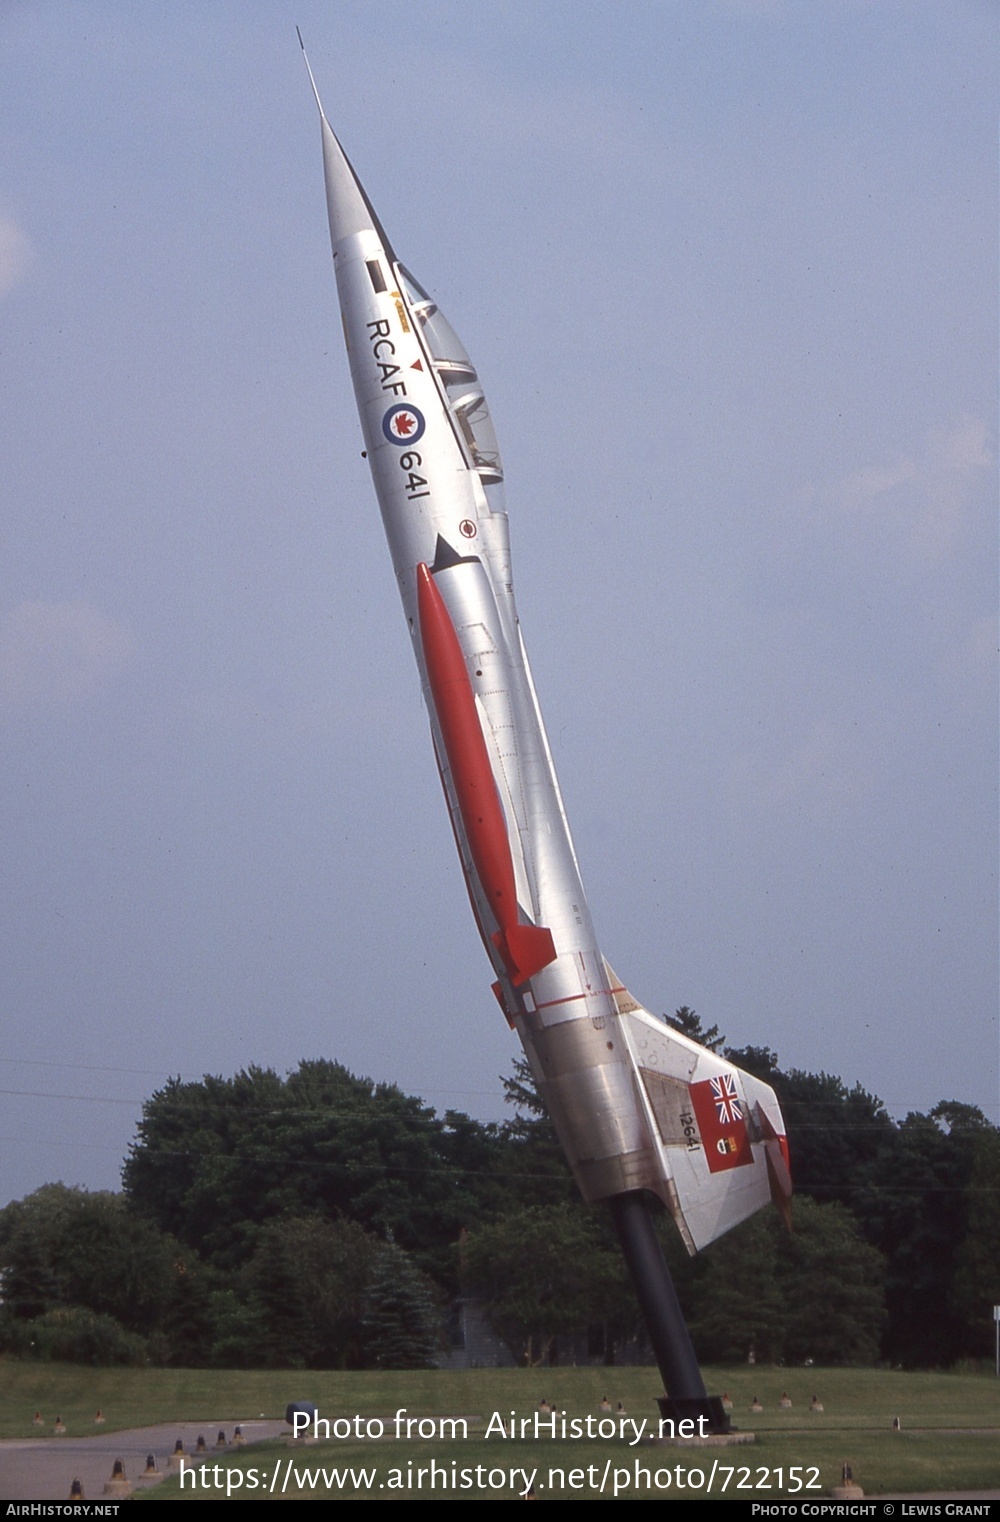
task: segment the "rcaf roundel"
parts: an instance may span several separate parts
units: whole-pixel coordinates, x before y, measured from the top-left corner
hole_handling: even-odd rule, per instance
[[[714,1173],[753,1163],[753,1155],[734,1076],[730,1073],[724,1073],[718,1077],[690,1085],[689,1090],[710,1172]]]
[[[389,408],[382,419],[382,428],[384,435],[389,442],[399,446],[411,445],[422,437],[425,429],[425,420],[418,408],[408,404],[396,404]]]

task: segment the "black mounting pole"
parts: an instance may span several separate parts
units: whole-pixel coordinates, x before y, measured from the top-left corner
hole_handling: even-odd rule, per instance
[[[655,1228],[647,1199],[641,1190],[612,1196],[608,1202],[664,1384],[665,1396],[658,1401],[662,1416],[675,1422],[694,1419],[689,1436],[728,1432],[731,1424],[718,1396],[708,1396],[689,1334]]]

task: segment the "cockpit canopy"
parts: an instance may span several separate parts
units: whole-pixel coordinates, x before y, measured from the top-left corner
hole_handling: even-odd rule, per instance
[[[503,472],[495,430],[477,373],[459,338],[434,301],[403,266],[397,265],[397,274],[432,360],[435,371],[443,384],[451,412],[471,463],[486,487],[502,482]]]

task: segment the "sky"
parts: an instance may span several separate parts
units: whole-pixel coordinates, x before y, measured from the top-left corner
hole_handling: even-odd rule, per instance
[[[997,994],[996,13],[991,0],[548,0],[201,3],[8,0],[0,11],[0,381],[5,435],[0,458],[0,783],[4,821],[0,876],[0,1204],[52,1181],[114,1189],[144,1100],[169,1079],[326,1057],[446,1108],[496,1120],[517,1045],[495,1003],[446,819],[412,657],[366,464],[340,328],[326,221],[318,120],[294,30],[300,25],[326,109],[400,257],[440,302],[484,378],[504,457],[518,605],[591,908],[605,955],[640,1000],[659,1013],[688,1004],[736,1045],[770,1046],[785,1067],[829,1072],[880,1096],[896,1117],[956,1098],[1000,1121]]]

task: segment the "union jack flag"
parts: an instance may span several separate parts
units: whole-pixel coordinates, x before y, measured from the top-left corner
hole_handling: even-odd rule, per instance
[[[725,1125],[742,1120],[742,1112],[733,1075],[724,1073],[721,1077],[710,1079],[712,1098],[715,1104],[719,1123]]]

